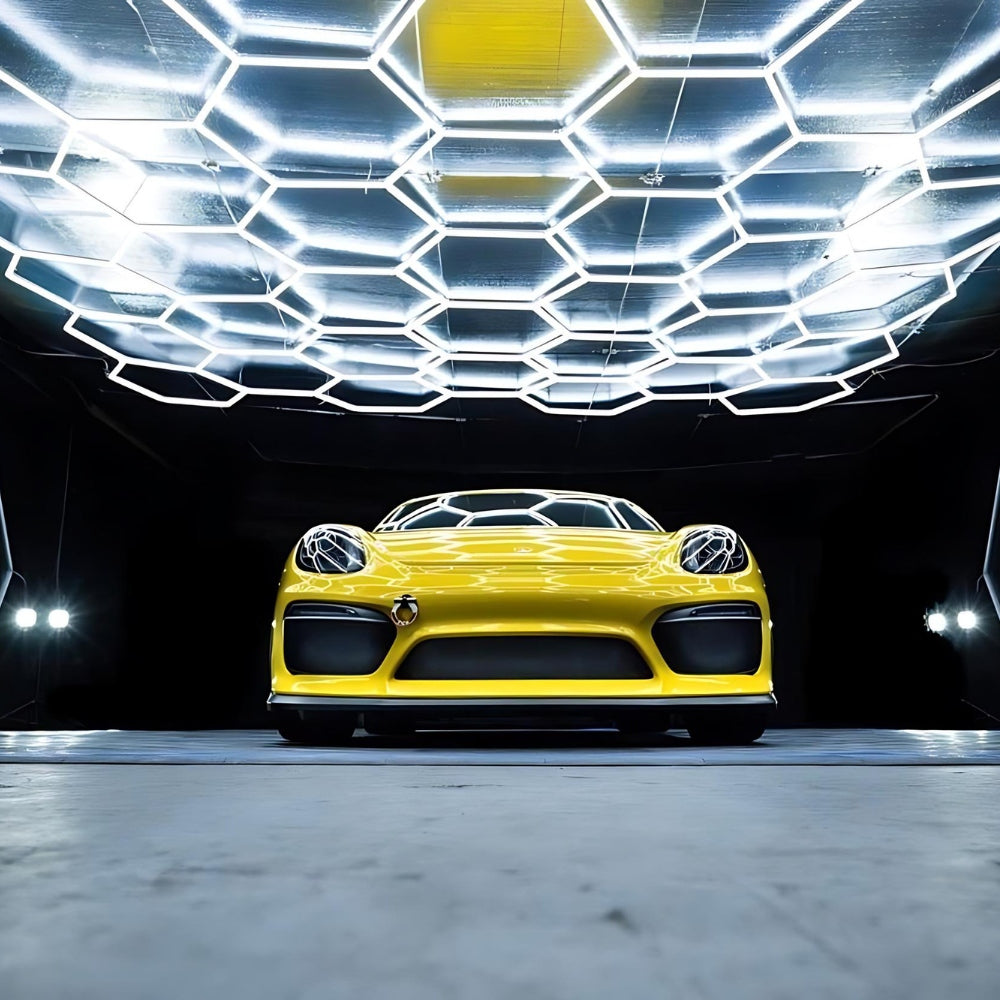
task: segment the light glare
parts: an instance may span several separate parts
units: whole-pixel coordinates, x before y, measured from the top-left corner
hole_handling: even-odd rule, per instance
[[[928,629],[934,633],[940,633],[946,630],[948,624],[948,620],[946,615],[940,612],[933,612],[926,615],[926,624]]]
[[[37,612],[32,608],[24,608],[17,609],[14,617],[15,625],[20,628],[25,629],[31,628],[35,626],[37,622]]]
[[[64,609],[52,609],[48,615],[48,623],[51,628],[56,629],[63,629],[69,626],[70,620],[70,614]]]
[[[968,610],[961,610],[957,616],[957,623],[960,628],[964,630],[970,630],[976,627],[977,623],[977,617],[974,611]]]

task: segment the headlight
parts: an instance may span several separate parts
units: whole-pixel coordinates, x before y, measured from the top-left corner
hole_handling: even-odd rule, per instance
[[[731,529],[721,526],[709,526],[692,530],[685,538],[680,551],[681,566],[685,571],[696,574],[724,574],[735,573],[745,569],[748,564],[747,552],[738,536]]]
[[[359,539],[344,528],[323,525],[312,528],[301,540],[296,553],[296,561],[299,568],[309,572],[327,574],[339,574],[355,572],[363,568],[366,562],[365,548]]]

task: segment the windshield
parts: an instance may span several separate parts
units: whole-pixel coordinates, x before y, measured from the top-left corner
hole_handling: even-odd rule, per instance
[[[483,493],[457,493],[426,497],[406,502],[395,509],[376,527],[375,531],[394,531],[462,527],[555,527],[658,531],[664,530],[652,518],[629,501],[617,498],[538,490],[534,491],[503,491]]]

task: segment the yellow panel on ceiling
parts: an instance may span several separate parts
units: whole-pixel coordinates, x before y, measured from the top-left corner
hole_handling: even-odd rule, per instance
[[[424,86],[433,99],[464,106],[536,104],[561,105],[578,94],[615,60],[616,51],[584,0],[428,0],[418,13],[419,52]]]
[[[464,213],[497,212],[498,208],[514,213],[525,212],[543,216],[558,199],[567,192],[572,181],[562,177],[474,176],[444,176],[436,185],[436,199],[447,212],[460,216]]]
[[[437,186],[440,193],[448,198],[472,203],[478,200],[494,200],[506,197],[531,200],[555,199],[567,186],[567,179],[559,177],[477,176],[447,176],[441,178]]]

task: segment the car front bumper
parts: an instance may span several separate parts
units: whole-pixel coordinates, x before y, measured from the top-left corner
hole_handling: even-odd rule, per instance
[[[555,713],[566,712],[583,714],[630,709],[672,711],[715,708],[774,708],[777,702],[773,693],[734,695],[623,698],[605,697],[474,697],[452,698],[410,697],[390,698],[317,695],[292,695],[271,693],[267,706],[272,710],[300,712],[329,710],[347,712],[386,711],[436,715],[440,713],[482,714]]]

